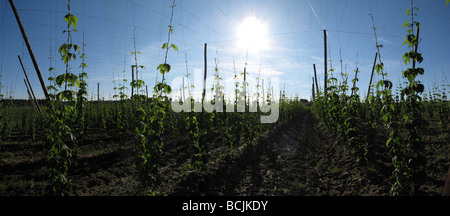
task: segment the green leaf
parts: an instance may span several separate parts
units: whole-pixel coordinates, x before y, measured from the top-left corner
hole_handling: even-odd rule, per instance
[[[389,114],[388,113],[383,116],[383,120],[384,122],[388,122],[389,118]]]
[[[171,43],[171,47],[176,51],[178,51],[178,47],[176,45],[172,44]]]
[[[449,3],[450,1],[450,0],[448,0],[446,1],[446,5],[447,7]]]
[[[57,91],[56,87],[55,87],[51,85],[49,86],[48,87],[49,92],[51,90]]]
[[[66,77],[67,77],[67,81],[69,82],[69,86],[75,86],[76,83],[79,88],[79,81],[77,75],[70,73],[68,73]]]
[[[168,43],[164,43],[162,47],[160,48],[164,49],[167,49],[168,47]]]
[[[404,113],[403,118],[405,121],[406,123],[409,119],[409,117],[406,113],[405,115]]]
[[[171,68],[172,67],[168,64],[160,64],[157,68],[157,70],[159,70],[161,74],[167,73],[170,72]]]
[[[389,144],[392,140],[392,138],[389,138],[386,143],[386,146],[389,147]]]
[[[70,18],[70,14],[67,14],[64,18],[64,20],[68,23],[70,24],[68,25],[72,24],[68,22],[70,22],[69,16]]]
[[[67,53],[67,44],[65,43],[62,45],[61,45],[58,51],[60,55],[61,56],[65,56]]]
[[[169,94],[173,91],[172,90],[171,86],[167,85],[165,86],[164,87],[164,92],[168,94]]]
[[[378,88],[384,84],[383,80],[379,80],[381,81],[378,81],[376,87]]]
[[[80,49],[78,45],[74,44],[73,48],[74,46],[74,51],[76,51],[80,52]]]
[[[69,27],[70,27],[72,24],[75,29],[77,27],[78,19],[77,17],[71,14],[67,14],[64,18],[66,22],[67,22]]]
[[[409,42],[408,41],[408,40],[406,40],[401,44],[404,45]]]
[[[72,15],[71,15],[74,28],[76,28],[77,27],[78,19],[76,16]],[[74,29],[75,31],[77,30],[75,29]]]
[[[407,78],[410,83],[413,82],[416,77],[414,74],[409,74],[407,77]]]
[[[60,86],[64,83],[65,83],[65,74],[62,74],[57,77],[56,78],[56,83],[59,87]]]
[[[67,91],[63,91],[59,93],[58,93],[57,97],[61,100],[65,99],[69,101],[71,101],[75,98],[73,98],[74,92],[70,90],[65,90]]]
[[[85,63],[81,63],[80,65],[80,69],[82,67],[87,67],[89,66]]]
[[[407,21],[402,25],[402,28],[408,27],[406,26],[410,23]],[[409,11],[408,9],[407,11]]]
[[[390,89],[392,88],[392,82],[388,81],[390,80],[385,80],[384,83],[385,88]]]

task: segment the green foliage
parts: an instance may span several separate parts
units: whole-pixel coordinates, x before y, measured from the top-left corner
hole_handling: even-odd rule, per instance
[[[83,35],[83,51],[81,56],[82,62],[79,67],[83,69],[82,70],[77,79],[78,89],[76,96],[77,101],[76,102],[76,119],[74,127],[74,131],[77,137],[77,146],[84,142],[88,128],[88,122],[87,124],[88,119],[86,118],[87,88],[87,84],[86,79],[88,79],[88,75],[85,70],[88,66],[84,61],[86,57],[84,50],[86,45],[84,42],[84,33]]]
[[[162,81],[157,83],[154,88],[154,97],[149,107],[145,106],[144,101],[141,96],[133,99],[134,107],[134,116],[136,116],[135,125],[135,139],[137,143],[135,150],[137,157],[134,165],[138,171],[141,183],[143,187],[153,187],[158,180],[158,168],[162,155],[162,151],[164,144],[162,137],[164,133],[165,124],[164,119],[168,110],[169,98],[166,96],[171,93],[172,89],[166,82],[164,75],[170,72],[171,66],[167,63],[167,59],[169,47],[166,45],[170,43],[170,34],[173,32],[172,21],[171,17],[168,40],[162,47],[166,51],[165,56],[165,62],[157,67],[157,68],[163,76]],[[174,0],[171,7],[172,9],[172,18],[175,5],[175,1]],[[139,82],[132,84],[139,85]]]
[[[200,133],[199,124],[196,115],[196,113],[192,112],[187,116],[186,121],[187,125],[186,123],[187,130],[189,134],[188,143],[189,141],[189,151],[191,155],[191,165],[192,163],[194,168],[203,168],[202,157],[204,153],[204,152],[200,144]]]
[[[403,118],[393,124],[401,130],[394,130],[390,133],[394,136],[388,140],[387,145],[389,146],[393,164],[395,168],[391,176],[395,181],[390,191],[391,195],[412,195],[416,193],[424,177],[424,172],[423,168],[425,164],[424,148],[423,139],[420,133],[420,129],[426,126],[427,122],[422,117],[422,113],[424,109],[421,96],[424,90],[424,85],[416,79],[418,75],[423,75],[425,71],[421,68],[416,68],[416,62],[420,64],[423,60],[421,54],[416,52],[419,41],[418,37],[414,33],[414,27],[417,26],[417,34],[421,25],[413,19],[417,14],[418,8],[413,6],[413,1],[411,1],[411,10],[407,10],[406,14],[411,16],[411,23],[403,26],[407,29],[407,38],[404,43],[411,50],[403,55],[405,65],[412,63],[412,67],[402,72],[402,76],[408,80],[407,84],[402,91],[402,95],[405,95],[405,99],[402,113],[398,113]],[[406,134],[403,138],[401,134]]]
[[[235,91],[233,100],[226,101],[219,73],[219,59],[215,58],[215,83],[211,90],[214,96],[209,102],[214,105],[215,111],[198,113],[194,112],[194,100],[190,94],[185,102],[192,106],[190,112],[176,113],[170,110],[169,95],[173,90],[164,77],[174,68],[167,62],[169,50],[178,51],[178,47],[170,42],[170,36],[175,31],[171,21],[168,31],[168,39],[161,47],[165,52],[165,61],[156,66],[156,72],[163,76],[153,87],[154,96],[150,102],[145,96],[138,94],[129,99],[126,91],[129,85],[133,88],[142,88],[146,83],[138,78],[128,83],[126,79],[120,80],[119,86],[113,88],[119,92],[112,97],[121,100],[116,103],[103,102],[96,105],[87,101],[87,81],[88,77],[84,41],[81,47],[71,42],[71,33],[76,31],[78,19],[70,13],[63,18],[69,26],[63,32],[67,37],[67,42],[60,46],[58,52],[66,68],[65,73],[57,75],[54,67],[49,66],[50,98],[39,116],[29,113],[22,113],[21,125],[25,134],[30,134],[34,143],[40,129],[44,136],[49,171],[47,186],[49,195],[66,195],[73,189],[68,175],[79,145],[85,141],[89,126],[94,126],[104,133],[117,139],[124,145],[130,135],[134,138],[135,166],[140,181],[143,187],[155,187],[160,181],[158,173],[162,162],[166,137],[176,137],[188,145],[189,158],[186,162],[189,169],[200,170],[207,168],[211,155],[210,151],[213,145],[221,144],[227,147],[228,152],[221,155],[217,160],[227,159],[244,146],[251,145],[260,136],[282,124],[288,123],[304,113],[306,109],[298,98],[287,98],[284,89],[280,94],[279,102],[275,100],[270,86],[265,89],[266,97],[262,98],[260,92],[261,86],[258,79],[256,101],[251,101],[247,93],[248,83],[242,79],[245,74],[234,70]],[[414,20],[418,9],[413,7],[405,13],[412,18],[405,22],[402,27],[407,29],[407,35],[403,44],[410,49],[403,55],[404,65],[413,65],[401,72],[405,82],[399,84],[394,95],[393,84],[388,78],[384,64],[380,58],[374,68],[381,80],[375,83],[365,103],[361,103],[357,85],[358,77],[348,82],[348,74],[341,71],[341,80],[335,76],[335,69],[330,68],[326,95],[321,92],[317,95],[313,108],[321,120],[321,124],[338,138],[338,144],[343,146],[348,154],[360,165],[368,163],[371,147],[360,129],[367,123],[372,129],[384,129],[389,135],[386,141],[386,153],[391,157],[393,166],[391,195],[410,195],[416,192],[424,173],[424,150],[423,139],[420,132],[426,125],[422,115],[427,115],[432,119],[439,123],[439,133],[444,141],[448,140],[449,106],[446,81],[439,88],[437,84],[422,98],[425,87],[417,78],[424,73],[424,69],[416,66],[424,60],[421,54],[416,52],[419,40],[414,30],[420,27],[420,23]],[[14,112],[12,100],[5,99],[1,91],[1,75],[0,78],[0,140],[9,139],[13,126]],[[252,106],[279,103],[280,117],[277,124],[260,124],[259,117],[265,113]],[[80,62],[81,73],[74,73],[68,65],[78,58]],[[137,61],[130,67],[136,71],[146,67],[138,64]],[[375,46],[380,57],[383,45],[376,41]],[[234,112],[222,112],[224,107],[233,107]],[[135,50],[130,54],[136,56],[142,53]],[[175,0],[172,5],[172,19],[175,6]]]
[[[62,60],[66,67],[65,73],[56,76],[54,67],[49,67],[50,76],[49,81],[51,82],[49,88],[51,92],[50,96],[47,100],[47,106],[43,110],[41,117],[44,133],[46,136],[46,145],[48,150],[49,148],[47,159],[49,166],[49,179],[47,183],[47,190],[50,195],[67,195],[72,188],[70,181],[67,176],[72,162],[72,158],[76,155],[75,149],[77,148],[77,144],[83,141],[87,130],[85,106],[87,99],[87,73],[83,70],[88,66],[84,61],[85,57],[84,50],[85,45],[83,42],[83,54],[80,56],[83,61],[80,65],[82,72],[78,75],[71,73],[69,63],[76,59],[77,54],[81,52],[80,47],[72,42],[71,32],[76,31],[78,20],[76,16],[70,14],[70,0],[68,1],[68,13],[64,18],[67,24],[67,29],[62,32],[67,35],[67,42],[60,46],[58,51]],[[58,92],[58,88],[61,88],[64,84],[64,90]],[[78,87],[78,92],[72,89]]]
[[[10,137],[12,129],[12,109],[13,107],[12,100],[5,100],[3,99],[3,95],[0,95],[0,141],[5,140]]]
[[[328,74],[329,76],[327,88],[327,95],[318,94],[313,107],[322,119],[322,123],[337,136],[340,143],[344,144],[346,150],[351,156],[355,158],[358,163],[367,161],[368,146],[361,136],[360,130],[357,124],[359,115],[358,111],[362,107],[359,96],[357,93],[358,89],[356,85],[358,78],[352,79],[353,86],[351,89],[351,94],[347,96],[347,91],[349,87],[347,83],[348,74],[341,73],[343,81],[339,83],[338,79],[333,76],[334,69],[332,67]],[[358,69],[354,71],[357,73]]]
[[[79,47],[78,45],[72,43],[68,44],[64,43],[64,44],[60,46],[59,51],[60,57],[61,55],[61,60],[64,61],[65,64],[72,60],[75,60],[77,54],[75,53],[74,52],[80,52]],[[69,32],[68,30],[67,32]],[[72,51],[73,48],[73,52]]]
[[[414,20],[418,10],[411,1],[411,8],[406,11],[407,16],[411,16],[411,20],[404,23],[403,28],[407,28],[407,35],[404,43],[410,50],[403,55],[403,60],[406,65],[412,64],[412,66],[401,73],[405,81],[403,87],[399,87],[395,100],[392,93],[393,83],[387,79],[388,74],[384,72],[384,65],[381,59],[381,51],[382,45],[378,44],[375,23],[373,27],[379,59],[374,69],[383,78],[376,83],[376,90],[369,95],[365,104],[360,104],[360,99],[356,92],[355,83],[357,79],[352,81],[354,86],[350,97],[346,95],[347,86],[345,81],[338,87],[338,81],[333,75],[334,69],[330,69],[326,96],[319,93],[314,104],[314,109],[322,120],[321,124],[325,126],[337,136],[341,142],[346,143],[346,150],[356,157],[357,161],[366,160],[367,144],[360,135],[357,125],[358,115],[368,114],[367,121],[372,128],[376,128],[382,125],[390,133],[386,142],[394,169],[391,177],[394,182],[390,191],[391,195],[411,195],[416,193],[424,176],[423,168],[425,163],[423,139],[420,133],[421,129],[428,124],[422,117],[426,105],[430,118],[438,113],[440,120],[441,132],[445,134],[448,118],[448,103],[436,103],[436,98],[441,96],[435,90],[429,94],[429,99],[424,98],[428,103],[423,103],[421,95],[426,87],[418,81],[417,77],[424,74],[424,69],[416,66],[423,61],[423,57],[417,50],[419,39],[415,32],[416,28],[419,33],[420,23]],[[366,110],[361,113],[356,110]]]
[[[443,80],[441,97],[436,100],[438,104],[437,105],[436,109],[438,110],[439,124],[439,128],[441,133],[441,137],[445,140],[448,140],[449,136],[448,128],[449,118],[450,105],[448,99],[446,95],[446,85],[444,84],[444,80]],[[447,87],[449,86],[447,83]]]
[[[77,26],[78,20],[79,19],[75,16],[71,14],[70,15],[70,11],[69,14],[67,14],[64,18],[64,19],[67,23],[68,24],[68,28],[70,28],[71,24],[74,28],[75,31]]]
[[[72,188],[71,184],[67,176],[70,165],[71,165],[72,151],[69,145],[75,141],[75,137],[67,123],[67,118],[65,114],[70,108],[65,106],[61,101],[51,101],[43,111],[44,118],[43,121],[45,126],[43,131],[46,135],[47,147],[49,150],[47,159],[50,167],[49,180],[47,183],[48,192],[53,195],[66,195]]]

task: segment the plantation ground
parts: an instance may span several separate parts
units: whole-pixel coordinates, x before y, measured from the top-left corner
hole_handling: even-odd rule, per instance
[[[214,141],[210,147],[209,160],[205,170],[193,171],[186,168],[190,157],[185,137],[166,136],[164,161],[160,168],[161,181],[154,189],[156,195],[315,195],[334,195],[338,196],[353,195],[368,195],[381,196],[388,195],[390,187],[392,166],[385,146],[386,134],[381,130],[370,131],[367,126],[360,124],[370,145],[369,164],[357,164],[352,158],[347,156],[345,150],[329,132],[319,126],[319,121],[311,111],[307,111],[305,114],[282,125],[270,133],[262,135],[250,145],[243,145],[231,152],[228,148]],[[72,195],[90,196],[95,195],[105,196],[114,195],[139,195],[139,184],[133,164],[133,136],[121,146],[118,141],[93,127],[90,131],[85,143],[80,146],[69,172],[69,177],[73,185]],[[46,165],[46,152],[42,143],[31,143],[30,138],[15,130],[9,139],[0,143],[0,195],[43,195],[48,169]],[[427,157],[425,182],[420,189],[419,195],[439,196],[442,192],[450,163],[449,143],[439,138],[437,121],[431,120],[430,125],[424,132]]]

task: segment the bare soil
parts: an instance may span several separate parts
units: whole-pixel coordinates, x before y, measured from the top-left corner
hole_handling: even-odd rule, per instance
[[[368,129],[365,125],[361,126],[366,135],[365,139],[369,142],[369,162],[365,164],[357,163],[352,157],[348,156],[343,146],[327,131],[319,125],[319,120],[309,110],[305,114],[281,125],[271,132],[260,136],[251,144],[242,144],[237,148],[231,149],[214,140],[209,147],[209,161],[204,170],[192,170],[187,167],[190,158],[185,137],[167,135],[163,162],[160,167],[159,184],[153,189],[154,195],[182,196],[187,195],[205,195],[220,196],[224,195],[283,196],[345,196],[349,195],[366,196],[387,196],[393,180],[389,179],[393,168],[385,144],[385,131]],[[73,190],[70,195],[79,196],[128,196],[141,195],[150,191],[142,191],[137,180],[136,171],[133,166],[134,157],[132,136],[122,144],[114,138],[94,128],[90,131],[86,141],[78,150],[69,172],[69,178],[73,186]],[[9,139],[0,143],[0,195],[38,196],[45,195],[45,185],[47,178],[46,151],[43,143],[31,143],[31,138],[16,130]],[[450,163],[449,143],[440,138],[436,122],[431,122],[429,127],[424,131],[424,136],[427,154],[426,179],[420,190],[419,195],[441,196]]]

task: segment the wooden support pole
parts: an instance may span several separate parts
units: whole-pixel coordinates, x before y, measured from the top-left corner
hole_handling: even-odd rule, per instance
[[[372,70],[371,75],[370,81],[369,83],[368,92],[366,97],[366,101],[368,101],[369,96],[372,83],[374,72],[376,64],[376,62],[378,55],[378,51],[375,56],[375,57]]]
[[[316,67],[314,63],[313,65],[314,71],[315,85],[316,89],[316,93],[319,94],[319,88],[317,75],[316,71]]]
[[[312,95],[313,101],[315,101],[315,97],[314,84],[314,77],[312,77]]]
[[[99,89],[100,83],[98,83],[97,89],[97,93],[98,101],[100,101]]]
[[[39,112],[37,108],[35,103],[33,102],[34,100],[30,92],[30,90],[27,83],[25,79],[23,79],[24,81],[24,83],[26,87],[29,98],[30,103],[34,111],[38,114],[39,114]]]
[[[353,96],[354,92],[354,89],[356,85],[357,73],[358,75],[359,68],[356,69],[355,78],[353,84],[351,96]]]
[[[206,92],[206,86],[207,70],[207,43],[205,43],[204,46],[204,79],[203,88],[202,101],[202,105],[204,102],[204,100]]]
[[[24,67],[22,61],[20,57],[20,55],[18,55],[18,58],[26,78],[27,82],[26,84],[28,83],[27,87],[29,87],[31,91],[38,113],[40,113],[40,107],[37,100],[32,87],[29,80],[28,76]]]
[[[327,93],[327,34],[325,29],[324,31],[324,93],[325,97]]]
[[[244,84],[243,82],[244,90],[244,104],[245,110],[247,110],[246,106],[247,108],[246,102],[247,104],[247,98],[246,85],[247,87],[246,82],[246,67],[244,67]]]
[[[415,46],[415,53],[417,53],[418,49],[419,38],[419,34],[420,26],[417,26],[417,31],[416,38],[417,42]],[[416,61],[417,60],[413,59],[413,69],[415,69]]]
[[[131,97],[135,96],[134,95],[134,90],[135,78],[134,73],[135,75],[134,71],[134,67],[132,67],[132,80],[131,93]]]
[[[21,21],[18,13],[13,2],[13,0],[9,0],[9,2],[10,4],[18,24],[20,29],[26,45],[30,55],[37,74],[41,84],[41,86],[47,99],[49,99],[49,95],[45,82],[43,78],[39,67],[34,54],[27,36],[24,28]]]

